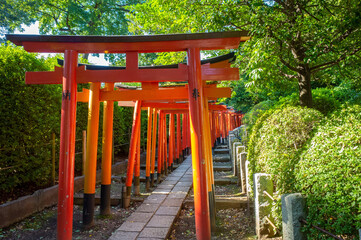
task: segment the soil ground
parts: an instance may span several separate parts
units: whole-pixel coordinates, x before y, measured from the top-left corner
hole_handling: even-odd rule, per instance
[[[253,211],[248,216],[247,209],[219,209],[216,214],[218,219],[216,220],[217,230],[212,235],[212,239],[256,239],[255,234],[255,226],[254,224]],[[186,205],[181,211],[180,216],[174,224],[169,240],[188,239],[196,239],[194,209]],[[234,184],[230,185],[216,186],[215,191],[215,195],[238,196],[241,191],[240,187]],[[231,172],[223,172],[217,174],[224,176],[231,176]],[[193,200],[193,189],[187,198],[187,200]]]
[[[111,206],[111,216],[105,217],[99,216],[99,205],[95,209],[94,226],[89,229],[84,229],[82,223],[82,206],[74,205],[73,214],[73,239],[108,239],[115,230],[120,227],[123,222],[132,214],[141,203],[142,202],[132,202],[130,207],[128,209],[124,209],[119,206]],[[46,209],[27,218],[26,219],[7,228],[0,229],[0,239],[21,239],[25,240],[52,239],[56,239],[57,229],[56,230],[57,214],[57,206]],[[112,187],[116,189],[117,183],[112,183]],[[141,184],[141,189],[145,190],[144,184]],[[144,198],[148,195],[142,195]]]
[[[248,213],[246,209],[241,208],[239,209],[221,209],[217,210],[216,215],[217,216],[216,223],[217,228],[215,232],[212,233],[212,239],[249,240],[257,239],[255,232],[255,222],[253,208]],[[167,240],[191,240],[196,239],[195,223],[194,208],[185,205],[176,221],[173,225],[170,236]],[[227,185],[223,185],[215,186],[215,194],[229,197],[233,196],[238,197],[242,195],[241,187],[236,184],[231,184]],[[238,181],[232,172],[215,172],[215,178],[228,178],[236,182]],[[192,189],[186,200],[193,200],[193,191]],[[282,240],[281,236],[280,237],[272,238],[272,240]]]

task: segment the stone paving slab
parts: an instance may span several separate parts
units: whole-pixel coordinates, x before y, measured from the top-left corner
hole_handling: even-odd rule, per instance
[[[155,239],[166,239],[170,233],[171,226],[180,212],[183,201],[187,195],[192,185],[192,178],[191,157],[189,156],[179,167],[168,176],[136,210],[112,235],[109,239],[112,240],[139,240],[146,239],[150,240]]]

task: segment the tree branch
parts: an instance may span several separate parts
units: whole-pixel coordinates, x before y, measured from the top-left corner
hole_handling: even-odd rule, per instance
[[[279,57],[282,64],[283,64],[291,70],[297,72],[299,72],[299,70],[291,65],[291,64],[287,62],[280,56]]]
[[[311,72],[317,72],[333,66],[337,64],[346,58],[346,57],[354,55],[360,51],[361,49],[361,47],[355,49],[351,52],[349,54],[345,53],[339,57],[339,58],[332,61],[327,62],[322,64],[317,65],[310,68]]]

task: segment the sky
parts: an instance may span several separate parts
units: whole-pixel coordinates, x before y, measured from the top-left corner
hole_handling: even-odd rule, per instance
[[[24,30],[25,31],[21,32],[17,30],[13,33],[18,34],[39,34],[39,22],[35,22],[35,23],[29,26],[22,25],[22,27]],[[91,64],[102,65],[109,65],[109,62],[104,59],[104,54],[99,54],[99,57],[96,57],[89,55],[89,61]],[[39,55],[42,56],[46,57],[50,54],[44,53],[43,53]]]

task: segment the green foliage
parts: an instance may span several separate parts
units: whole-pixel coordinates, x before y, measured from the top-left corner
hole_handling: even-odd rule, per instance
[[[342,103],[355,104],[361,105],[361,93],[359,89],[355,88],[352,84],[346,83],[344,83],[339,86],[334,88],[335,96],[338,101]]]
[[[326,115],[334,111],[340,107],[340,102],[337,98],[337,95],[333,89],[321,88],[316,88],[318,89],[313,89],[313,108],[319,111],[325,115]],[[300,105],[298,99],[298,93],[293,93],[293,94],[283,97],[282,96],[276,104],[275,103],[275,108],[281,108],[279,109],[289,106],[298,106]],[[340,98],[342,94],[338,94]]]
[[[0,35],[7,33],[12,33],[16,29],[22,30],[21,26],[22,24],[29,25],[35,21],[29,14],[28,10],[29,12],[34,6],[35,2],[31,1],[9,0],[0,0]]]
[[[323,115],[317,110],[299,107],[287,107],[279,110],[271,109],[264,112],[257,120],[255,125],[253,126],[248,147],[249,172],[251,177],[255,173],[266,173],[271,174],[274,182],[277,195],[294,192],[295,176],[294,168],[298,161],[304,145],[311,136],[312,129],[315,123],[322,119]],[[272,207],[272,215],[276,223],[280,228],[281,218],[281,210],[279,202]],[[250,176],[250,182],[253,189],[254,184],[253,180]]]
[[[287,108],[276,110],[266,118],[263,116],[259,120],[264,122],[258,128],[253,130],[251,139],[249,149],[253,149],[249,153],[248,158],[254,167],[255,172],[262,172],[271,174],[273,176],[277,191],[283,193],[292,192],[294,189],[294,168],[304,145],[309,138],[312,130],[315,123],[322,119],[323,115],[316,110],[312,109],[297,107],[287,107]]]
[[[307,203],[309,207],[308,221],[337,235],[341,235],[348,239],[356,239],[358,235],[358,231],[361,227],[361,166],[360,162],[361,156],[361,106],[355,105],[336,111],[318,125],[317,131],[312,139],[307,145],[296,168],[295,174],[297,182],[297,187],[300,192],[307,196]],[[320,237],[314,229],[308,229],[309,239],[326,239],[326,237]]]
[[[25,85],[24,81],[25,71],[41,71],[52,70],[50,66],[45,64],[45,60],[36,58],[36,55],[28,53],[21,48],[10,45],[6,46],[2,44],[0,47],[0,97],[1,101],[0,108],[1,113],[0,118],[0,164],[1,168],[13,167],[0,171],[0,187],[1,191],[11,191],[12,188],[22,184],[28,184],[33,183],[37,185],[45,185],[49,183],[51,171],[51,145],[43,145],[51,142],[52,132],[59,136],[60,123],[59,119],[61,102],[61,86],[53,85]],[[35,145],[41,145],[37,147],[31,147]]]
[[[50,184],[52,166],[51,161],[52,157],[51,152],[52,148],[51,141],[52,133],[56,134],[56,169],[58,165],[58,156],[60,132],[61,104],[62,85],[26,85],[24,78],[26,71],[49,71],[54,69],[54,59],[48,59],[38,58],[36,54],[27,53],[20,47],[15,47],[10,44],[6,45],[2,44],[0,48],[0,97],[1,101],[0,108],[1,113],[0,118],[0,190],[4,192],[14,191],[18,187],[25,187],[29,185],[42,187]],[[128,152],[132,121],[133,108],[120,108],[114,102],[114,123],[113,123],[115,154],[124,154]],[[88,104],[78,102],[77,107],[76,140],[76,153],[82,152],[82,131],[87,129],[88,111]],[[99,128],[98,151],[99,167],[102,153],[101,139],[102,135],[103,106],[101,102]],[[75,154],[75,172],[80,173],[82,169],[82,154]],[[88,84],[79,84],[78,89],[87,88]],[[145,131],[146,124],[141,128]]]
[[[360,15],[361,5],[359,1],[323,1],[319,0],[305,1],[266,1],[262,0],[242,1],[226,1],[208,0],[190,1],[186,0],[174,1],[151,0],[126,8],[131,11],[128,15],[130,22],[129,31],[136,34],[174,33],[187,32],[187,33],[235,30],[248,30],[252,38],[240,46],[237,60],[237,64],[246,78],[247,86],[253,94],[257,92],[259,99],[253,99],[258,102],[268,99],[274,100],[288,92],[296,91],[299,87],[302,94],[307,90],[304,83],[297,85],[303,78],[308,85],[311,81],[319,81],[323,83],[338,84],[342,81],[341,76],[346,75],[348,79],[359,79],[361,75],[358,70],[361,62],[359,53],[361,19]],[[308,99],[312,95],[307,95]]]
[[[252,128],[253,126],[256,122],[259,116],[261,116],[263,112],[267,111],[267,110],[272,108],[274,104],[274,102],[270,100],[268,100],[259,103],[253,106],[251,110],[245,114],[244,119],[243,117],[244,124],[247,124],[247,128],[252,131]]]
[[[258,143],[259,139],[263,138],[260,134],[260,130],[266,122],[265,120],[274,112],[274,109],[269,109],[268,111],[262,112],[255,122],[255,123],[251,129],[249,140],[247,147],[248,153],[248,159],[250,162],[249,169],[250,183],[253,187],[253,181],[252,177],[255,172],[256,174],[257,160],[258,159],[254,159],[254,161],[250,161],[250,156],[256,156],[258,153],[256,147]]]
[[[235,107],[233,108],[244,113],[248,112],[250,109],[254,104],[254,102],[251,96],[251,95],[247,90],[244,84],[244,82],[240,81],[231,81],[229,85],[228,86],[232,88],[232,93],[231,98],[226,98],[223,102],[230,106],[231,106]]]

